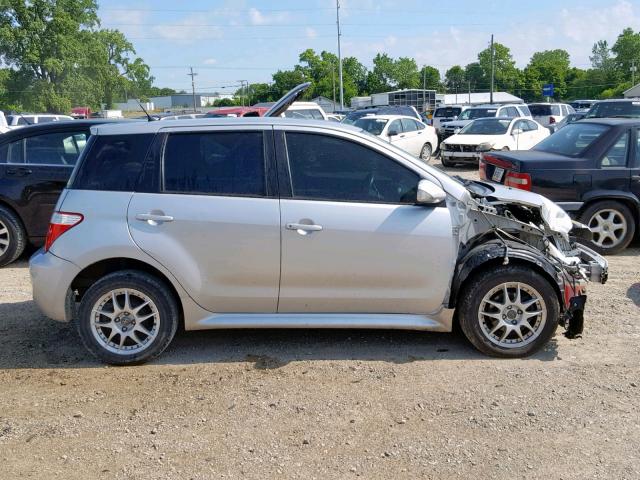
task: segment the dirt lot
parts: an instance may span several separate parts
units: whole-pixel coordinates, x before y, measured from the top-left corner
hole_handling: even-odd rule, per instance
[[[525,360],[494,360],[476,354],[459,335],[369,331],[246,331],[181,333],[161,358],[149,365],[125,368],[105,367],[87,355],[73,329],[44,319],[32,302],[26,259],[0,272],[0,478],[84,479],[117,478],[255,478],[346,479],[350,478],[427,479],[461,478],[640,479],[640,248],[636,247],[610,260],[610,283],[591,286],[584,338],[570,341],[559,335],[544,352]]]

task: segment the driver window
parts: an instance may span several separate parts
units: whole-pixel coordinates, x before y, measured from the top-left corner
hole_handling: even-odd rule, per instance
[[[403,130],[402,125],[400,120],[394,120],[390,125],[387,131],[389,132],[394,130],[399,133],[403,133]]]
[[[622,167],[626,166],[628,148],[629,132],[627,132],[618,138],[615,144],[609,149],[603,158],[600,166],[604,168],[617,167]]]
[[[286,137],[293,197],[300,199],[374,203],[415,204],[419,176],[414,172],[376,151],[351,141],[327,135],[289,132]]]

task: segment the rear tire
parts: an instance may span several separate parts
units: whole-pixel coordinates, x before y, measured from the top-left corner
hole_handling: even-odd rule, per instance
[[[15,261],[23,252],[26,246],[26,233],[19,218],[10,210],[4,206],[0,206],[0,267],[7,265]]]
[[[611,200],[604,200],[606,201],[597,202],[587,207],[580,215],[580,221],[586,225],[592,230],[593,236],[592,240],[586,245],[601,254],[606,255],[613,255],[621,252],[630,244],[634,237],[636,228],[636,223],[633,215],[630,209],[622,203]]]
[[[425,163],[429,163],[432,157],[433,152],[432,147],[429,143],[425,143],[422,148],[421,150],[420,157]]]
[[[179,315],[176,300],[168,287],[154,276],[136,270],[128,270],[109,274],[97,281],[83,296],[75,321],[78,332],[86,348],[95,356],[107,363],[115,365],[132,365],[144,363],[160,355],[174,338],[179,322]]]
[[[461,294],[457,309],[460,326],[467,339],[481,352],[491,356],[510,358],[526,357],[541,349],[555,333],[559,320],[560,308],[557,294],[554,287],[549,280],[530,268],[520,265],[507,265],[487,269],[469,279]],[[505,286],[507,293],[505,297]]]

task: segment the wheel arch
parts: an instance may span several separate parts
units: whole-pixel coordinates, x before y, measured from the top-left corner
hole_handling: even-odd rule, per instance
[[[561,309],[564,308],[563,294],[556,270],[542,254],[534,249],[512,241],[503,241],[493,240],[478,245],[470,250],[459,260],[452,283],[449,298],[449,308],[455,308],[460,294],[480,271],[505,264],[505,251],[506,251],[508,263],[521,265],[531,268],[549,281],[557,295]]]
[[[137,270],[151,275],[162,281],[172,294],[178,306],[180,317],[180,324],[184,325],[184,306],[179,293],[176,287],[169,277],[157,268],[140,260],[126,257],[104,259],[86,267],[78,273],[71,283],[70,290],[76,293],[76,301],[80,301],[88,289],[99,279],[111,273],[124,270]]]
[[[579,217],[589,208],[596,203],[603,201],[617,201],[628,207],[631,211],[636,223],[640,225],[640,200],[632,192],[627,192],[604,190],[596,190],[586,194],[583,199],[584,203],[578,212]]]

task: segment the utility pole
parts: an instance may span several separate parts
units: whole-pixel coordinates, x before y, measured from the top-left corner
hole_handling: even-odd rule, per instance
[[[343,80],[343,76],[341,54],[341,38],[340,16],[339,12],[340,8],[340,0],[336,0],[337,30],[338,53],[339,67],[339,84],[340,102],[341,110],[344,110],[344,101]]]
[[[635,60],[632,60],[632,65],[630,69],[630,70],[632,74],[632,87],[635,86],[635,74],[637,70],[637,68],[635,64]]]
[[[471,104],[471,83],[469,79],[468,84],[468,102],[470,106]]]
[[[332,77],[332,82],[333,100],[333,104],[335,110],[336,100],[336,94],[335,75],[335,65],[332,61],[331,63]]]
[[[195,86],[195,82],[194,79],[198,74],[193,71],[193,67],[190,67],[190,72],[186,75],[191,76],[192,86],[192,90],[193,110],[195,112],[197,112],[196,105]]]
[[[423,90],[422,94],[423,104],[423,111],[427,111],[426,89],[426,66],[423,66]]]
[[[494,85],[495,71],[495,61],[494,40],[494,36],[492,33],[491,38],[491,73],[490,96],[490,103],[493,104]]]
[[[248,95],[248,80],[237,80],[240,82],[241,86],[240,90],[241,104],[244,108],[245,99],[245,95],[249,96]],[[245,89],[245,85],[246,83],[246,87]]]

